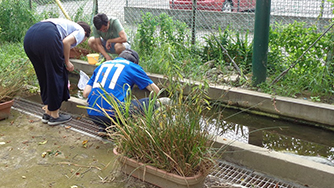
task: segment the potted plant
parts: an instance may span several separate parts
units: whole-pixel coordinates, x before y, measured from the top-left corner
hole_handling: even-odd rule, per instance
[[[14,98],[19,95],[22,91],[24,84],[25,77],[26,75],[24,73],[26,69],[27,63],[28,62],[24,62],[12,61],[12,64],[5,66],[2,65],[0,71],[0,120],[7,119],[10,114],[11,106],[12,106],[14,102]]]
[[[131,109],[130,103],[131,97],[124,103],[122,107],[118,107],[118,102],[111,96],[106,97],[115,110],[116,120],[111,119],[115,124],[107,128],[110,138],[116,145],[113,151],[117,156],[122,165],[122,170],[126,173],[160,187],[202,187],[206,176],[210,173],[215,164],[214,156],[218,153],[213,146],[214,137],[211,129],[215,129],[213,121],[209,123],[208,118],[203,118],[206,114],[210,113],[210,106],[204,85],[192,86],[184,85],[174,79],[167,82],[165,90],[168,94],[172,102],[166,105],[161,105],[159,96],[150,95],[151,99],[150,103],[144,113],[139,113],[134,115],[129,113]],[[186,96],[184,93],[184,88],[189,88]],[[154,108],[158,103],[159,109]]]

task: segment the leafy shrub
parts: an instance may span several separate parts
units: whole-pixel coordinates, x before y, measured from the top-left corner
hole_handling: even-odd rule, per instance
[[[2,60],[0,64],[0,71],[3,70],[14,70],[19,67],[25,67],[20,69],[21,70],[20,74],[15,74],[20,76],[19,77],[23,78],[21,81],[27,84],[35,86],[38,86],[37,78],[36,77],[33,66],[31,63],[27,63],[28,59],[24,51],[23,46],[21,43],[4,42],[5,43],[0,43],[0,59]]]
[[[138,50],[141,56],[150,56],[156,48],[160,48],[164,43],[170,43],[181,55],[184,53],[189,53],[190,46],[189,39],[189,31],[186,24],[177,20],[175,21],[169,16],[165,13],[163,13],[158,16],[153,16],[152,13],[147,13],[142,15],[142,19],[143,19],[142,23],[138,25],[138,28],[136,38],[137,42]]]
[[[239,32],[235,33],[229,30],[229,27],[222,31],[220,27],[219,30],[218,37],[213,34],[206,35],[204,38],[205,42],[201,56],[204,61],[216,60],[218,62],[223,62],[227,65],[232,65],[231,59],[227,56],[230,56],[236,63],[240,69],[242,69],[244,74],[251,72],[252,65],[253,43],[248,40],[248,31],[244,37]]]
[[[151,54],[154,49],[158,46],[156,36],[156,29],[158,25],[158,21],[155,19],[158,19],[151,14],[152,13],[148,13],[143,15],[142,16],[142,23],[138,25],[138,27],[136,39],[138,41],[137,43],[139,55],[150,54]]]
[[[316,26],[306,27],[306,23],[302,22],[294,22],[293,24],[283,25],[276,24],[275,29],[271,29],[269,36],[269,50],[279,55],[280,59],[272,59],[268,58],[268,65],[270,68],[272,75],[269,75],[272,79],[279,75],[284,70],[295,64],[295,66],[277,83],[283,86],[281,95],[286,95],[293,96],[297,93],[302,93],[306,91],[310,92],[314,95],[322,94],[331,94],[333,91],[333,75],[332,60],[326,61],[326,57],[328,52],[333,45],[331,38],[333,34],[328,34],[317,40],[323,33],[319,33]]]
[[[135,43],[134,47],[138,52],[142,60],[141,65],[146,71],[163,74],[168,74],[170,71],[170,66],[175,66],[182,71],[179,73],[186,78],[195,77],[200,78],[199,74],[204,74],[203,72],[194,70],[198,69],[201,62],[199,54],[199,47],[193,47],[190,42],[189,34],[190,32],[185,23],[178,21],[174,21],[171,17],[164,13],[154,17],[151,13],[147,13],[142,16],[143,21],[139,25],[135,39]]]
[[[26,32],[32,24],[36,22],[37,21],[33,11],[31,11],[26,1],[14,0],[3,0],[1,1],[0,2],[0,8],[1,12],[0,17],[0,26],[1,30],[0,37],[0,41],[21,41],[23,38]]]
[[[91,15],[87,14],[85,14],[84,9],[85,4],[82,4],[77,10],[77,11],[73,17],[72,19],[74,22],[83,21],[89,24],[91,23],[90,18],[91,20]]]
[[[0,103],[3,102],[10,100],[17,96],[21,93],[25,83],[25,78],[27,78],[21,75],[24,75],[30,68],[30,63],[26,60],[21,59],[23,60],[18,60],[13,62],[10,66],[2,67],[1,66],[0,73]]]

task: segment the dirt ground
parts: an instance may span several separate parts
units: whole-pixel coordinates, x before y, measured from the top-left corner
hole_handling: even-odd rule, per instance
[[[11,115],[8,119],[0,121],[0,188],[43,188],[47,187],[56,188],[89,188],[102,188],[106,187],[110,188],[135,187],[153,187],[133,178],[128,178],[126,175],[119,173],[119,167],[115,161],[115,157],[112,152],[113,144],[105,140],[101,140],[76,132],[65,126],[56,126],[52,127],[42,123],[39,116],[37,117],[12,110]]]
[[[51,126],[41,123],[41,118],[35,115],[23,113],[12,109],[10,117],[8,119],[0,121],[0,188],[100,188],[158,188],[155,186],[141,181],[120,172],[120,167],[115,156],[112,151],[114,145],[107,140],[93,137],[78,132],[65,125]],[[215,177],[209,175],[206,179],[203,188],[240,188],[240,186],[223,182]]]

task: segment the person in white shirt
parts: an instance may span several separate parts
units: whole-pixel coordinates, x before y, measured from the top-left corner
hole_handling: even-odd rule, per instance
[[[34,67],[39,83],[41,96],[44,106],[43,108],[45,112],[42,117],[42,122],[51,125],[56,125],[67,122],[71,120],[71,116],[63,114],[59,114],[59,109],[63,101],[66,101],[70,98],[68,86],[68,71],[74,71],[74,66],[69,60],[70,49],[85,41],[90,36],[91,30],[89,25],[84,22],[74,22],[66,19],[56,18],[52,18],[37,23],[30,27],[25,36],[24,41],[24,49],[27,55]]]

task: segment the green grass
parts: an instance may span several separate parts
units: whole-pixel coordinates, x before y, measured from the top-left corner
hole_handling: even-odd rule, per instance
[[[143,16],[143,22],[140,23],[136,32],[130,34],[132,49],[137,50],[141,58],[140,65],[148,72],[166,75],[170,71],[172,66],[178,69],[177,76],[182,78],[186,78],[198,81],[206,81],[216,84],[218,80],[218,75],[209,75],[205,74],[214,67],[224,75],[229,74],[238,74],[236,70],[226,72],[227,69],[234,66],[222,48],[226,49],[228,54],[235,62],[237,66],[241,69],[242,75],[240,81],[236,83],[226,83],[226,85],[247,88],[251,90],[260,90],[269,94],[298,98],[296,97],[317,98],[317,101],[331,103],[334,92],[334,69],[333,52],[334,46],[332,33],[328,33],[321,38],[307,53],[303,54],[306,50],[321,34],[317,32],[316,26],[306,27],[304,22],[297,22],[287,25],[276,24],[270,31],[269,36],[269,48],[267,64],[267,81],[253,88],[251,81],[252,73],[252,55],[253,51],[252,42],[248,37],[248,33],[244,36],[237,31],[233,31],[228,28],[224,29],[220,29],[217,35],[209,34],[204,37],[204,42],[191,45],[190,31],[185,23],[174,21],[166,14],[162,14],[156,17],[148,13]],[[0,67],[6,67],[14,63],[19,59],[27,59],[23,50],[21,42],[5,42],[1,41],[0,57],[3,61]],[[272,81],[292,64],[296,65],[275,84],[271,85]],[[82,12],[78,11],[76,18],[87,18]],[[8,28],[0,25],[0,31],[3,33],[8,32]],[[34,15],[29,12],[23,10],[15,4],[16,8],[23,13],[29,13],[29,16]],[[3,1],[2,6],[10,6],[13,1]],[[23,16],[13,17],[13,22],[22,20]],[[208,67],[205,63],[211,59],[213,63],[213,67]],[[20,30],[23,35],[13,41],[23,38],[25,29]],[[87,42],[79,46],[89,49]],[[9,15],[5,14],[1,19],[7,20]],[[28,26],[31,20],[26,20],[24,26]],[[243,74],[249,77],[248,81],[243,78]],[[35,19],[47,16],[43,15],[38,15]],[[86,61],[86,56],[81,58]],[[36,81],[30,82],[36,84]]]
[[[159,110],[154,110],[154,105],[158,103],[158,95],[150,95],[151,99],[150,103],[144,113],[137,113],[130,115],[131,107],[130,102],[131,98],[131,91],[128,99],[120,107],[117,100],[111,95],[104,93],[106,100],[114,107],[117,120],[113,122],[115,124],[108,128],[110,135],[110,139],[116,144],[119,153],[143,163],[165,170],[168,172],[187,177],[202,173],[207,176],[214,164],[214,156],[220,153],[213,146],[214,135],[211,135],[213,127],[218,127],[219,121],[207,123],[204,117],[211,109],[207,100],[208,98],[206,94],[207,88],[202,85],[191,88],[186,96],[182,90],[189,85],[179,83],[173,75],[168,75],[169,80],[166,89],[170,96],[173,102],[171,104],[160,107]],[[174,70],[169,73],[174,73],[178,70]]]
[[[1,64],[2,67],[6,67],[11,65],[15,60],[22,59],[27,59],[26,55],[23,48],[23,44],[19,42],[3,42],[5,43],[0,43],[0,57],[2,61]]]
[[[0,65],[0,70],[1,73],[5,71],[12,71],[18,68],[19,67],[24,67],[21,71],[19,75],[15,74],[15,75],[24,78],[20,81],[22,81],[26,84],[32,85],[34,86],[38,86],[38,83],[37,78],[35,74],[33,66],[30,62],[24,51],[23,46],[23,44],[19,42],[5,42],[0,44],[0,58],[2,61]],[[7,75],[10,76],[12,75]]]

